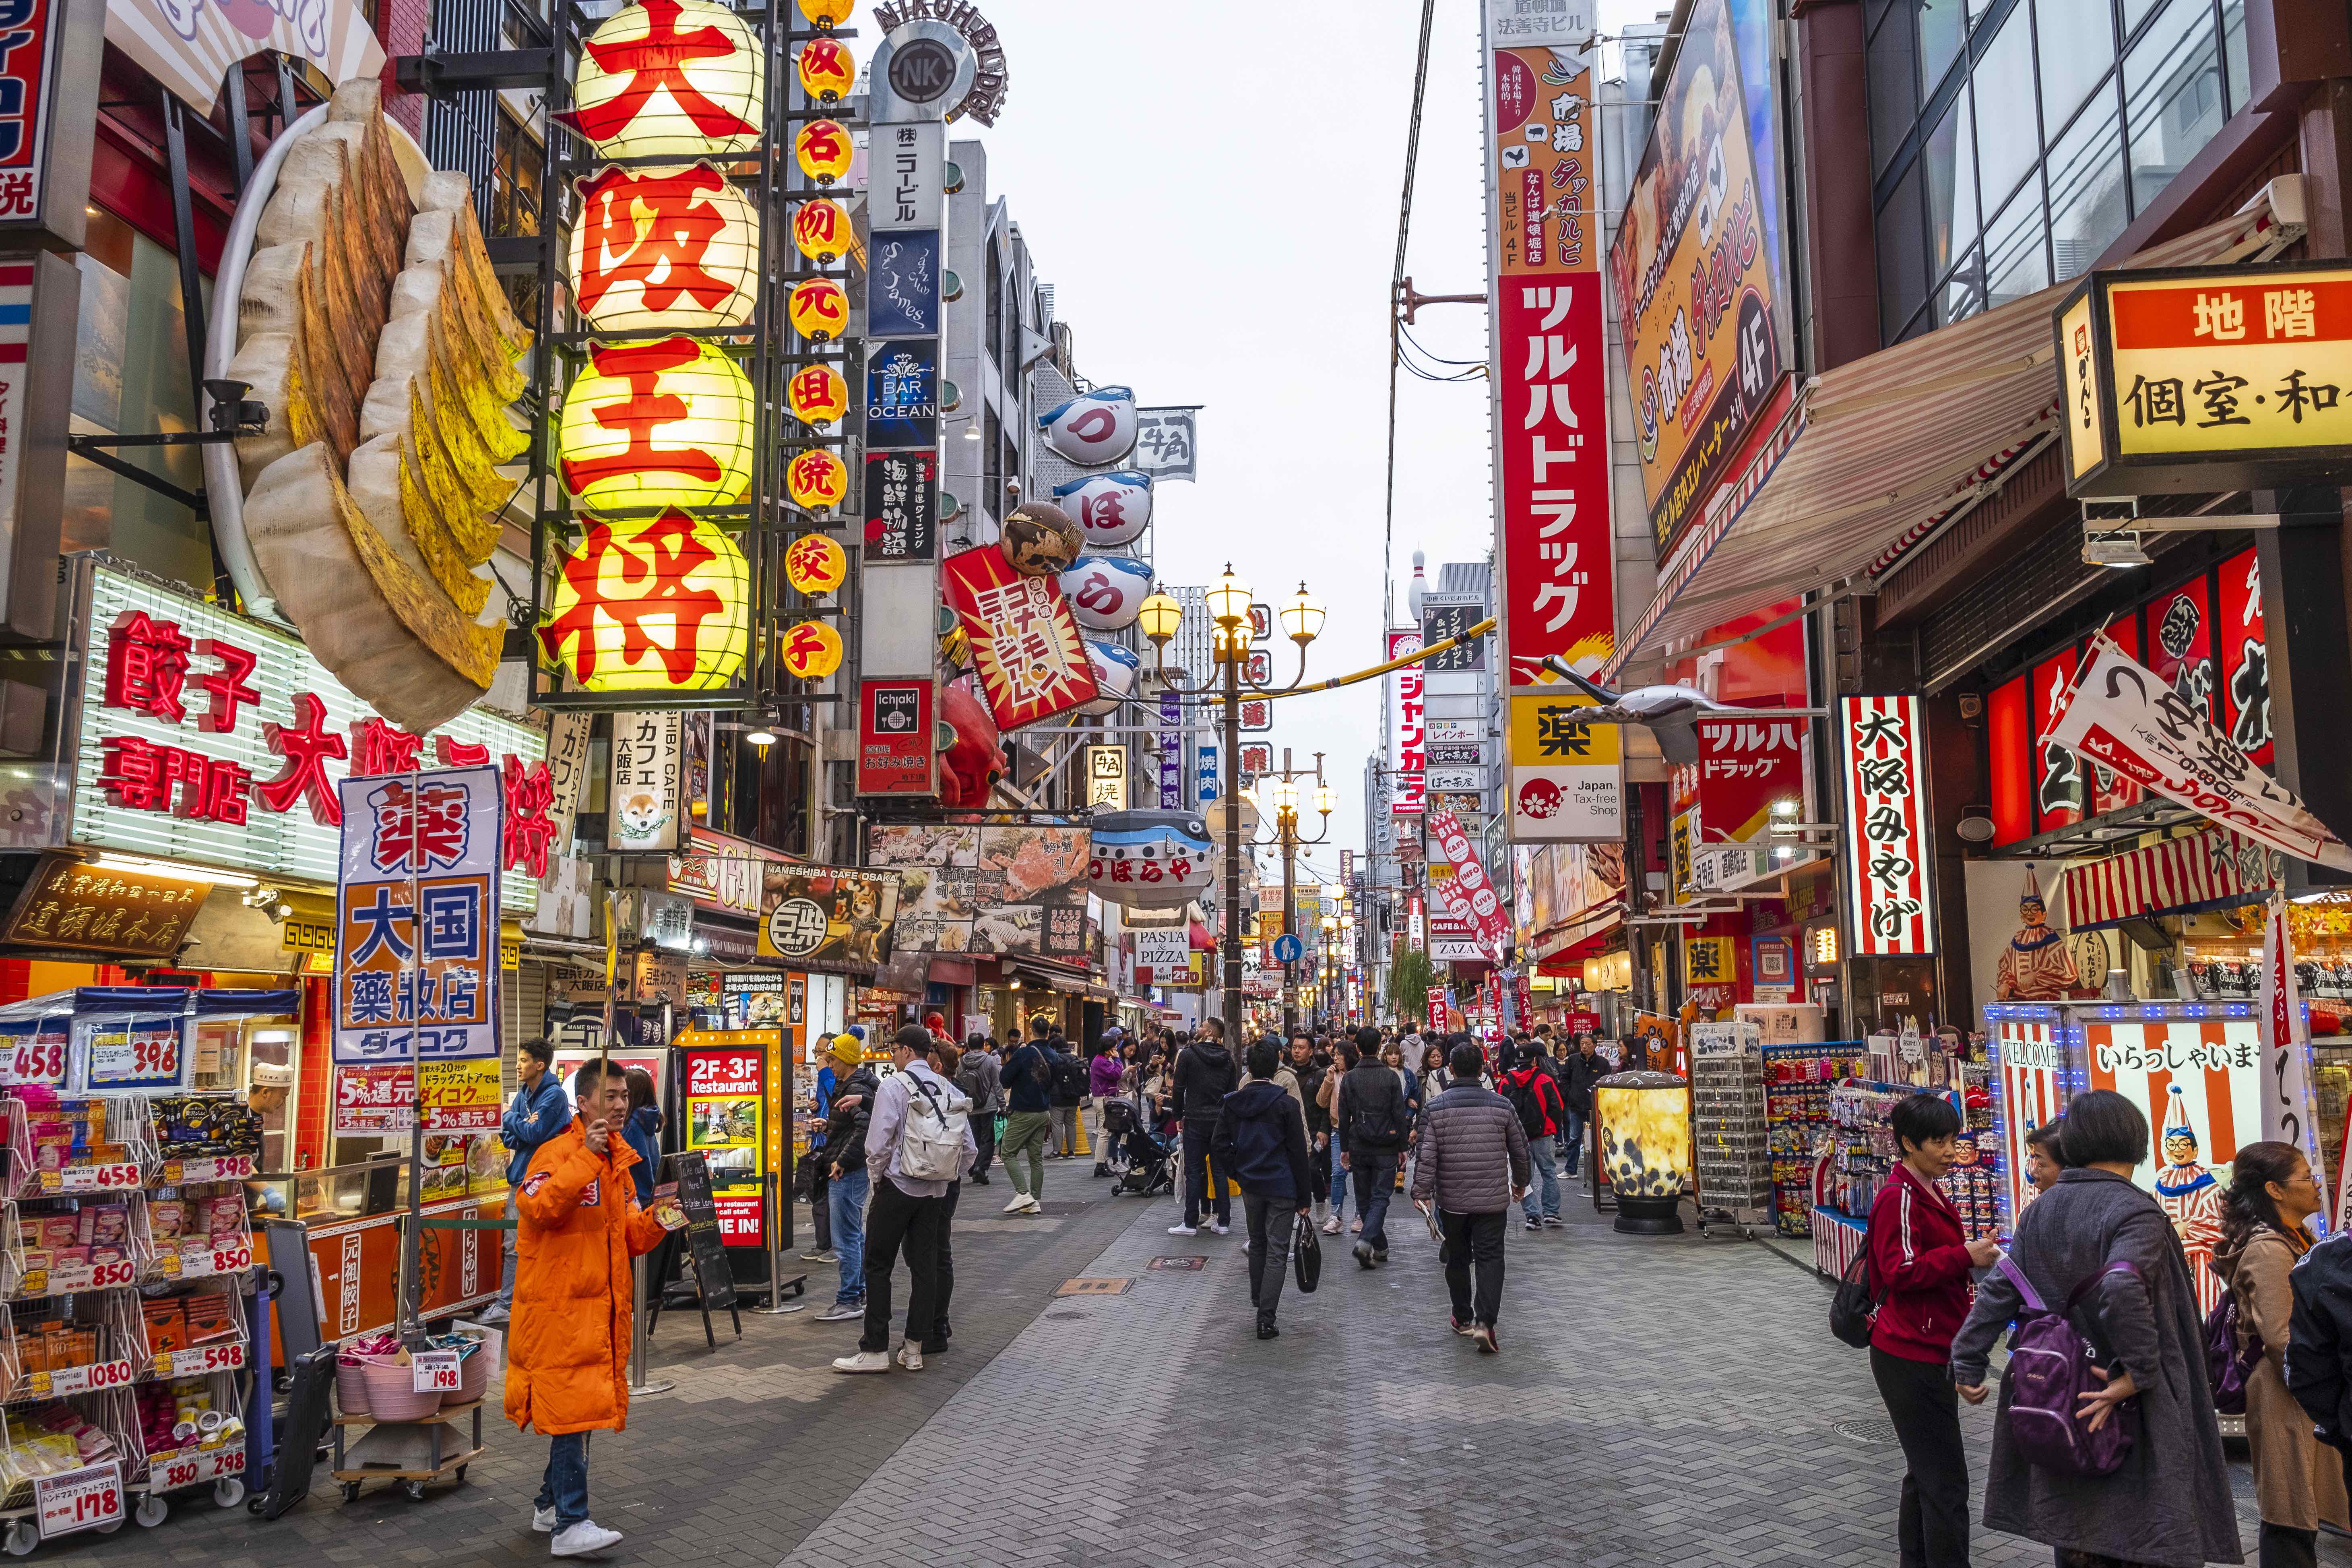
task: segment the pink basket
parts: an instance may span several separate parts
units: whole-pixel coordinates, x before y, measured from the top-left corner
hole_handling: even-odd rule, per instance
[[[339,1406],[342,1414],[349,1415],[367,1415],[372,1412],[362,1363],[354,1358],[339,1357],[336,1369],[336,1387]]]
[[[459,1388],[455,1392],[443,1396],[443,1405],[449,1406],[458,1406],[482,1399],[487,1393],[491,1369],[491,1356],[486,1345],[465,1359],[461,1365],[461,1379]]]
[[[362,1369],[365,1384],[371,1415],[377,1421],[393,1422],[419,1420],[436,1412],[442,1402],[442,1395],[431,1393],[415,1393],[411,1386],[412,1373],[409,1364],[387,1363],[366,1363]]]

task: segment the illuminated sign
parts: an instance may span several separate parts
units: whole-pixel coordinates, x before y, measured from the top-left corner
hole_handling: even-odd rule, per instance
[[[615,523],[587,518],[582,548],[561,565],[547,622],[538,633],[547,656],[562,663],[586,690],[687,691],[724,688],[738,677],[744,662],[751,584],[746,559],[725,531],[674,510],[648,521]]]
[[[594,346],[586,367],[566,393],[558,430],[559,467],[566,489],[590,508],[626,509],[730,505],[740,500],[749,488],[751,462],[753,395],[749,379],[718,345],[678,337]]]
[[[556,117],[588,139],[605,159],[744,153],[757,146],[765,117],[765,49],[746,22],[730,6],[709,0],[642,0],[606,19],[586,41],[573,85],[573,109]]]
[[[1916,695],[1845,697],[1840,700],[1848,897],[1856,935],[1852,951],[1858,956],[1932,954],[1936,950],[1933,868],[1924,767],[1927,740],[1921,701]]]
[[[1419,815],[1424,810],[1425,727],[1423,673],[1418,664],[1406,666],[1386,679],[1389,689],[1389,766],[1392,789],[1391,813],[1398,816]],[[1386,635],[1386,657],[1391,661],[1420,652],[1422,645],[1419,629],[1391,629]]]
[[[1119,745],[1089,745],[1086,750],[1088,806],[1106,806],[1114,811],[1125,810],[1127,804],[1127,749]]]
[[[753,206],[723,174],[707,163],[682,169],[636,172],[609,166],[579,184],[583,208],[572,239],[570,263],[581,311],[592,328],[615,331],[660,327],[692,329],[740,326],[750,321],[756,300],[760,225]]]

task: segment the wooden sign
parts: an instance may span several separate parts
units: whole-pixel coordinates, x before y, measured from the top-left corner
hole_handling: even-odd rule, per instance
[[[46,856],[10,913],[5,940],[17,944],[64,947],[165,960],[175,953],[211,889],[209,883],[125,870],[103,869],[68,855]]]

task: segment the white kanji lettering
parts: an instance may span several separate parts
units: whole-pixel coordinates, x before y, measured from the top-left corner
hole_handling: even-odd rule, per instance
[[[1552,520],[1540,525],[1539,534],[1548,539],[1559,533],[1573,523],[1578,509],[1577,493],[1572,488],[1532,490],[1530,511],[1538,519],[1548,516]]]
[[[1545,625],[1546,631],[1556,633],[1570,624],[1573,617],[1580,591],[1574,588],[1565,588],[1553,584],[1544,584],[1537,594],[1532,608],[1536,614],[1542,615],[1548,605],[1557,601],[1562,607]]]

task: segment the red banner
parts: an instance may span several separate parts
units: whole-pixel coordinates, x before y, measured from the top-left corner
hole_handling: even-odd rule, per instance
[[[1482,946],[1500,963],[1510,939],[1510,919],[1505,901],[1489,877],[1474,843],[1452,810],[1439,810],[1426,816],[1428,835],[1452,863],[1454,876],[1444,879],[1433,879],[1433,885],[1449,903],[1455,917],[1473,924]]]
[[[1803,800],[1803,720],[1762,717],[1752,721],[1730,719],[1704,721],[1696,726],[1699,747],[1699,762],[1677,772],[1692,774],[1689,794],[1698,807],[1699,840],[1704,843],[1748,842],[1763,831],[1775,800]]]
[[[992,544],[964,551],[948,559],[941,566],[945,602],[961,615],[984,696],[1001,731],[1010,732],[1091,702],[1099,695],[1076,624],[1055,578],[1022,575]]]
[[[1422,813],[1425,801],[1425,678],[1422,666],[1415,664],[1400,668],[1390,679],[1390,769],[1392,780],[1391,811],[1394,816]],[[1423,643],[1418,628],[1391,629],[1386,633],[1386,659],[1391,661],[1418,652]]]
[[[1925,754],[1924,713],[1916,695],[1846,697],[1841,700],[1849,907],[1853,912],[1854,952],[1859,956],[1932,954],[1937,948],[1931,878],[1933,862],[1922,760]]]

